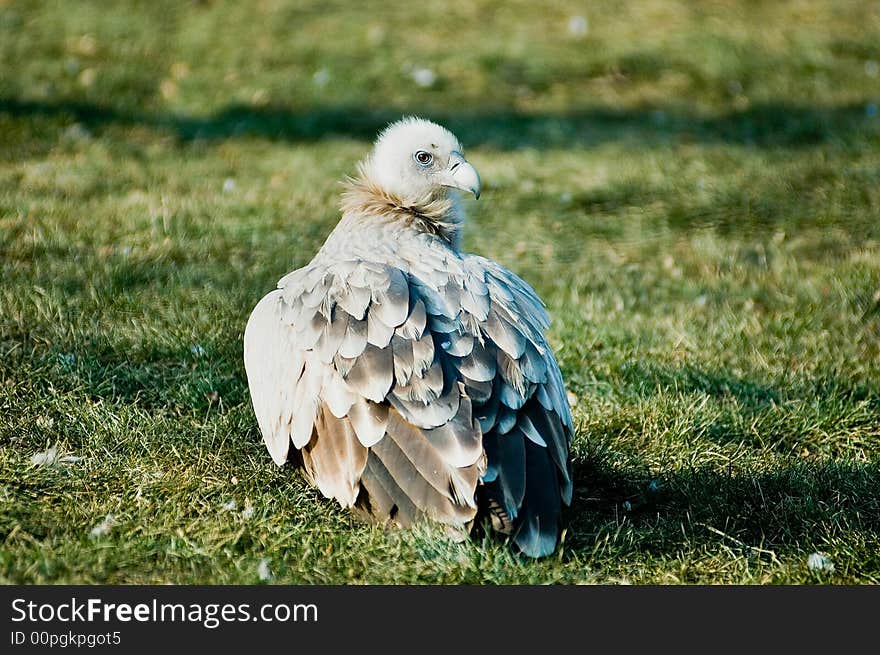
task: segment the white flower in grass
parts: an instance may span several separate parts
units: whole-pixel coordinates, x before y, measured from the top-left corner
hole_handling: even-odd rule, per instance
[[[830,573],[834,571],[834,565],[828,556],[822,553],[814,552],[809,555],[807,559],[807,565],[810,570],[820,572],[826,572]]]
[[[417,68],[412,73],[412,78],[418,86],[425,88],[432,86],[436,80],[436,74],[431,70],[427,68]]]
[[[98,538],[107,535],[111,530],[115,524],[115,518],[112,513],[108,513],[101,521],[91,528],[89,535],[92,538]]]
[[[568,31],[570,35],[578,38],[582,38],[587,35],[589,27],[587,18],[583,16],[578,15],[569,17],[568,26]]]
[[[267,582],[273,580],[273,575],[270,568],[269,558],[262,558],[259,563],[257,570],[260,581]]]
[[[221,504],[221,509],[229,512],[237,510],[237,502],[233,499]]]
[[[223,191],[226,193],[230,193],[236,190],[236,181],[232,178],[225,178],[223,185]]]
[[[35,453],[31,458],[31,463],[35,466],[49,465],[54,464],[57,458],[57,445],[53,445],[47,449],[47,450]]]
[[[314,73],[312,77],[313,84],[319,87],[323,87],[327,85],[331,78],[329,71],[325,69],[320,69]]]
[[[54,444],[50,446],[47,440],[47,449],[33,454],[30,459],[32,466],[50,466],[59,463],[64,464],[80,462],[83,458],[79,456],[67,455],[59,456],[58,444]]]

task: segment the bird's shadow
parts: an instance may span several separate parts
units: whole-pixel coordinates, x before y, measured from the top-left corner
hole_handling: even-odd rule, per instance
[[[766,471],[719,471],[703,468],[663,472],[649,476],[642,470],[613,468],[601,462],[589,460],[575,465],[575,497],[569,514],[565,549],[587,554],[609,545],[619,554],[638,552],[655,555],[670,554],[686,548],[714,544],[742,551],[743,555],[773,554],[775,548],[818,549],[830,532],[856,531],[873,539],[880,539],[880,468],[876,463],[845,463],[829,461],[801,462]]]
[[[618,555],[630,553],[666,555],[701,546],[724,547],[748,556],[776,559],[776,549],[819,550],[831,535],[851,533],[880,543],[880,461],[857,461],[851,458],[833,458],[813,453],[793,454],[792,444],[782,439],[774,444],[772,435],[763,435],[754,457],[724,465],[677,466],[658,471],[640,459],[639,454],[615,452],[600,433],[582,432],[576,438],[583,447],[573,461],[575,493],[568,517],[565,549],[587,555],[608,547]],[[712,372],[688,366],[673,369],[651,368],[638,371],[644,379],[640,394],[647,397],[662,388],[694,392],[734,400],[748,422],[776,409],[778,401],[793,399],[813,404],[844,395],[854,402],[867,403],[880,411],[880,401],[874,389],[848,386],[837,380],[811,379],[793,383],[783,391],[723,372]],[[746,441],[721,420],[705,429],[702,437],[715,449],[735,443],[748,446]]]

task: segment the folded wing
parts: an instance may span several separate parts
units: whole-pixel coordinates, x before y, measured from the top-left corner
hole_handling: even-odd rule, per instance
[[[549,321],[541,302],[527,284],[490,260],[423,248],[395,265],[358,260],[342,261],[323,266],[317,261],[286,276],[255,308],[245,333],[245,362],[255,411],[266,444],[276,464],[286,461],[291,443],[299,451],[306,474],[324,494],[349,507],[357,506],[379,520],[408,525],[424,517],[461,527],[476,517],[478,496],[491,506],[494,526],[511,534],[522,551],[535,557],[552,552],[558,540],[561,506],[571,501],[571,475],[568,456],[573,426],[559,370],[542,333]]]

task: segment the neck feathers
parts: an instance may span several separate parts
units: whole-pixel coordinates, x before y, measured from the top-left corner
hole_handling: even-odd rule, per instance
[[[344,217],[349,217],[354,220],[368,218],[397,222],[404,226],[418,231],[437,235],[449,242],[453,247],[458,248],[464,215],[456,198],[444,189],[439,193],[431,193],[419,198],[402,198],[378,186],[370,177],[362,165],[357,177],[347,179],[341,206]]]

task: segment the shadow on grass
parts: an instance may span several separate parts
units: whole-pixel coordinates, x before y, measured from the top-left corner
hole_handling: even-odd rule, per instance
[[[628,552],[668,557],[703,546],[726,547],[739,554],[772,563],[777,558],[774,549],[796,548],[822,551],[836,541],[853,537],[880,543],[880,460],[858,461],[851,458],[853,430],[872,432],[880,415],[880,393],[874,386],[824,377],[796,378],[778,388],[723,371],[710,371],[698,366],[663,367],[636,363],[625,367],[617,384],[624,395],[647,398],[659,393],[708,395],[723,408],[719,415],[699,428],[707,444],[739,444],[754,447],[753,454],[764,459],[747,458],[746,463],[730,465],[727,470],[706,466],[686,467],[654,473],[636,455],[614,452],[600,440],[582,435],[588,451],[574,460],[575,498],[569,514],[567,549],[586,555],[598,555],[606,548],[617,557]],[[599,429],[639,434],[642,418],[622,415]],[[798,456],[808,444],[813,451],[812,433],[820,431],[822,455]],[[841,457],[828,456],[839,450]]]
[[[576,495],[569,516],[567,548],[588,555],[609,547],[618,556],[630,552],[675,556],[680,550],[694,550],[694,545],[723,545],[745,556],[774,561],[774,549],[795,546],[801,549],[820,550],[832,541],[856,533],[866,540],[880,540],[880,463],[805,461],[776,469],[720,472],[702,469],[678,471],[653,477],[636,468],[619,469],[597,457],[575,464]]]
[[[234,103],[209,116],[128,111],[105,105],[71,100],[35,101],[0,97],[0,112],[15,117],[34,117],[58,119],[68,124],[78,123],[93,131],[113,126],[138,126],[168,131],[184,143],[194,139],[217,140],[247,136],[295,142],[340,137],[372,140],[381,128],[405,114],[421,114],[446,124],[469,146],[483,146],[503,150],[521,148],[569,148],[573,146],[592,146],[611,141],[630,141],[645,146],[687,142],[740,144],[761,147],[785,146],[789,147],[808,146],[833,140],[847,140],[862,135],[866,125],[865,103],[826,107],[808,107],[778,103],[754,105],[742,111],[731,111],[712,116],[703,116],[674,109],[618,109],[599,106],[557,113],[530,114],[506,110],[485,109],[437,112],[423,107],[393,108],[371,108],[348,106],[327,106],[298,109],[282,106],[260,108]]]

